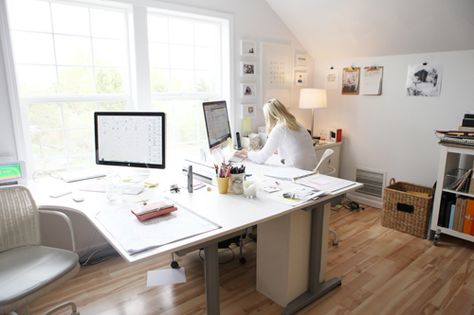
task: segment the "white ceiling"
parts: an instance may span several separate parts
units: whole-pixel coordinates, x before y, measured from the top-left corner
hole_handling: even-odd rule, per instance
[[[266,0],[269,4],[312,56],[317,58],[362,57],[459,50],[474,49],[474,0],[291,0]]]

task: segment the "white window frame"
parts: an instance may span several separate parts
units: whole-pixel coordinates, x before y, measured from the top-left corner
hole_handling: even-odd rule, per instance
[[[8,20],[6,1],[0,1],[0,19],[2,22],[0,29],[1,35],[5,40],[2,45],[4,56],[8,89],[10,101],[17,153],[18,160],[25,161],[27,168],[34,169],[34,161],[31,146],[26,143],[30,138],[26,112],[28,105],[33,103],[39,106],[43,103],[60,102],[58,103],[73,102],[94,101],[98,102],[103,101],[126,101],[130,109],[135,109],[134,94],[132,87],[136,85],[132,79],[132,75],[134,67],[130,44],[131,42],[131,28],[129,24],[132,7],[119,1],[104,1],[100,0],[94,1],[77,1],[73,0],[67,1],[53,1],[51,2],[69,4],[73,3],[78,6],[92,7],[102,9],[107,8],[121,10],[128,14],[127,22],[127,50],[129,59],[127,73],[129,81],[127,88],[124,93],[116,94],[103,94],[69,95],[62,95],[30,97],[21,97],[18,90],[13,52],[13,48]],[[32,172],[27,172],[28,176],[33,176]]]
[[[147,24],[148,9],[155,9],[161,11],[169,10],[176,14],[180,13],[186,16],[195,16],[200,19],[204,16],[209,19],[218,19],[228,29],[222,51],[223,64],[222,83],[222,93],[229,106],[229,112],[234,114],[232,88],[234,84],[234,69],[233,65],[234,53],[233,17],[229,14],[210,10],[152,0],[115,0],[111,1],[105,0],[72,1],[57,1],[67,3],[73,2],[91,4],[100,3],[107,6],[112,3],[115,5],[120,3],[128,8],[129,45],[129,106],[136,109],[147,110],[151,108],[152,96],[150,76]],[[17,85],[9,25],[5,1],[0,0],[0,36],[5,40],[0,43],[3,49],[6,77],[12,117],[17,155],[19,160],[25,161],[27,167],[32,166],[33,160],[30,146],[25,142],[29,140],[25,109],[19,96]],[[71,96],[66,98],[58,97],[42,97],[41,100],[58,101],[86,101],[92,98],[87,96]],[[118,95],[109,94],[98,96],[92,100],[115,100]],[[231,114],[230,119],[231,129],[234,130],[235,122],[235,116]],[[41,98],[23,98],[29,101],[37,101]],[[180,96],[175,94],[169,97],[178,98]]]

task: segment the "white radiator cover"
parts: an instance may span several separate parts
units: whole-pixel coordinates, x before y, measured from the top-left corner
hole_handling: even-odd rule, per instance
[[[356,171],[355,181],[356,181],[365,185],[354,193],[349,194],[349,198],[360,203],[368,205],[374,207],[378,208],[382,208],[383,204],[383,193],[386,180],[386,172],[378,170],[369,169],[365,168],[357,168]]]

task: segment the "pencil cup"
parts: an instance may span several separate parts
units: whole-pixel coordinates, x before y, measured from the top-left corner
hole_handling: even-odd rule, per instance
[[[217,177],[217,188],[219,193],[222,194],[226,194],[228,190],[229,178],[230,177]]]

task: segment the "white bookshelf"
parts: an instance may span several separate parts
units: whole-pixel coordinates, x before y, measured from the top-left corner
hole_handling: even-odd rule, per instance
[[[444,234],[463,239],[469,241],[474,242],[474,236],[444,227],[438,225],[441,209],[440,209],[442,197],[443,194],[452,194],[456,196],[462,196],[474,199],[474,194],[470,193],[457,191],[446,188],[446,175],[452,170],[460,167],[462,163],[466,164],[468,167],[472,167],[472,160],[474,160],[474,146],[472,147],[453,145],[448,145],[444,143],[440,145],[440,157],[438,169],[437,182],[434,199],[433,210],[430,229],[434,236],[433,241],[435,245],[443,233]]]

